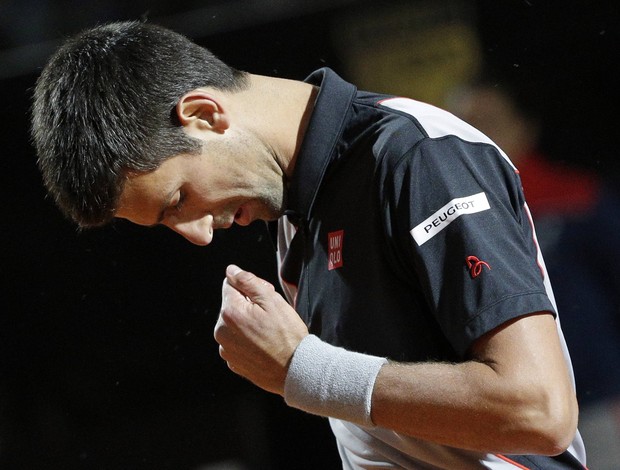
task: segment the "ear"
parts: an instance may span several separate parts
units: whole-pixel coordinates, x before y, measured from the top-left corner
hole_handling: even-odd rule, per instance
[[[229,119],[228,115],[221,104],[221,101],[212,94],[200,89],[196,89],[185,94],[179,101],[176,106],[176,110],[177,116],[181,124],[188,129],[193,129],[199,131],[209,130],[219,133],[223,133],[229,126]]]

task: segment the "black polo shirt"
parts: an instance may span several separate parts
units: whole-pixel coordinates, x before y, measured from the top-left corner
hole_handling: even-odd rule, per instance
[[[444,111],[415,101],[361,92],[326,68],[314,73],[307,81],[321,87],[309,127],[298,156],[288,195],[288,216],[298,227],[298,236],[281,270],[284,280],[297,286],[295,307],[312,332],[331,344],[400,361],[461,360],[474,339],[512,318],[538,311],[555,311],[545,287],[530,219],[524,203],[518,172],[490,139]]]
[[[287,217],[280,220],[279,247],[280,275],[286,292],[312,333],[334,345],[403,362],[464,360],[473,341],[510,319],[540,311],[555,313],[555,304],[523,194],[518,172],[501,150],[483,134],[452,115],[433,106],[407,99],[361,92],[328,69],[318,70],[306,81],[321,87],[288,190]],[[527,468],[584,468],[577,459],[586,461],[579,433],[568,451],[557,457],[477,455],[428,443],[378,428],[370,430],[331,420],[344,461],[357,454],[368,458],[373,452],[409,468],[430,464],[443,468],[446,462],[479,463],[482,468],[502,469],[517,462]]]

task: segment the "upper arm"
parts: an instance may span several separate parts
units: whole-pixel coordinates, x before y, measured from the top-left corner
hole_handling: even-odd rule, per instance
[[[544,378],[549,379],[549,373],[555,374],[561,372],[563,377],[569,378],[559,337],[555,319],[551,313],[542,311],[522,316],[508,321],[487,333],[474,342],[468,352],[469,359],[487,364],[499,374],[515,375],[523,375],[533,378]]]

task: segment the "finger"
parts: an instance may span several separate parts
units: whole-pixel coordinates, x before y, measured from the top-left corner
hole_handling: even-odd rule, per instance
[[[236,289],[253,302],[261,304],[260,300],[266,300],[273,294],[275,290],[272,284],[265,280],[258,277],[252,273],[243,270],[235,265],[229,265],[226,271],[226,280],[228,281],[229,285]]]
[[[234,286],[233,288],[227,278],[225,278],[222,285],[222,304],[226,303],[229,300],[234,299],[238,297],[244,297]]]

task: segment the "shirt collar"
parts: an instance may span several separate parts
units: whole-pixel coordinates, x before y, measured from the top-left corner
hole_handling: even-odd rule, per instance
[[[357,90],[355,86],[346,82],[329,68],[322,68],[312,73],[304,82],[320,87],[313,111],[298,154],[288,191],[288,204],[285,213],[293,223],[302,219],[308,219],[326,169],[336,155],[337,144],[342,134],[353,99]]]

